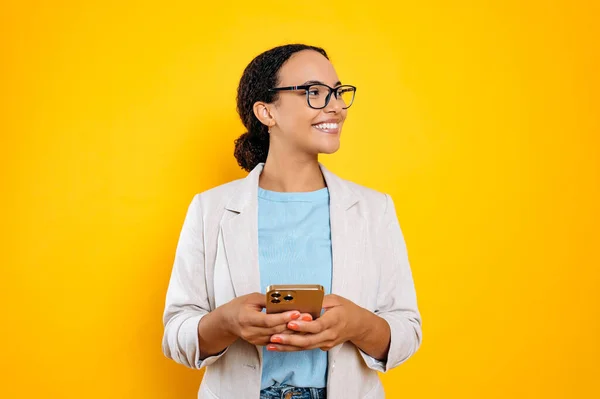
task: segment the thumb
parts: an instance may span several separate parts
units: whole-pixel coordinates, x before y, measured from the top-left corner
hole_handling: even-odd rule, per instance
[[[336,295],[328,294],[330,295],[325,295],[323,299],[322,306],[325,310],[327,310],[333,307],[341,305],[340,301]]]
[[[257,306],[258,307],[265,308],[266,306],[266,302],[265,295],[257,292],[249,294],[248,294],[245,302],[248,304]]]

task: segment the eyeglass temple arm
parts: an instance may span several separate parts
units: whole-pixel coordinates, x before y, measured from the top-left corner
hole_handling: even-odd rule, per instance
[[[302,85],[300,86],[296,86],[282,87],[269,89],[269,91],[284,91],[301,90],[305,90],[309,88],[311,86],[309,85]]]

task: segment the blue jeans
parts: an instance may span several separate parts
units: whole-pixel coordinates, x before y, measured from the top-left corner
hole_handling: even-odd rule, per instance
[[[276,384],[260,391],[260,399],[326,399],[326,388],[304,388],[287,385],[279,385],[277,382]]]

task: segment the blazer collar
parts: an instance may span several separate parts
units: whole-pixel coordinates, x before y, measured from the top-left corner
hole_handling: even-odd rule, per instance
[[[259,163],[242,181],[239,189],[233,196],[227,204],[226,209],[236,212],[241,213],[249,206],[256,206],[258,193],[259,177],[264,168],[265,163]],[[358,201],[358,197],[345,181],[328,170],[324,165],[319,162],[319,166],[323,175],[329,191],[330,199],[330,206],[339,208],[343,210],[347,210]]]

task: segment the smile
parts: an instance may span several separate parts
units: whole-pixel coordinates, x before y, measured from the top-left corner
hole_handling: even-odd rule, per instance
[[[321,124],[312,125],[314,128],[320,131],[327,133],[338,133],[339,131],[339,124],[337,123],[319,123]]]

